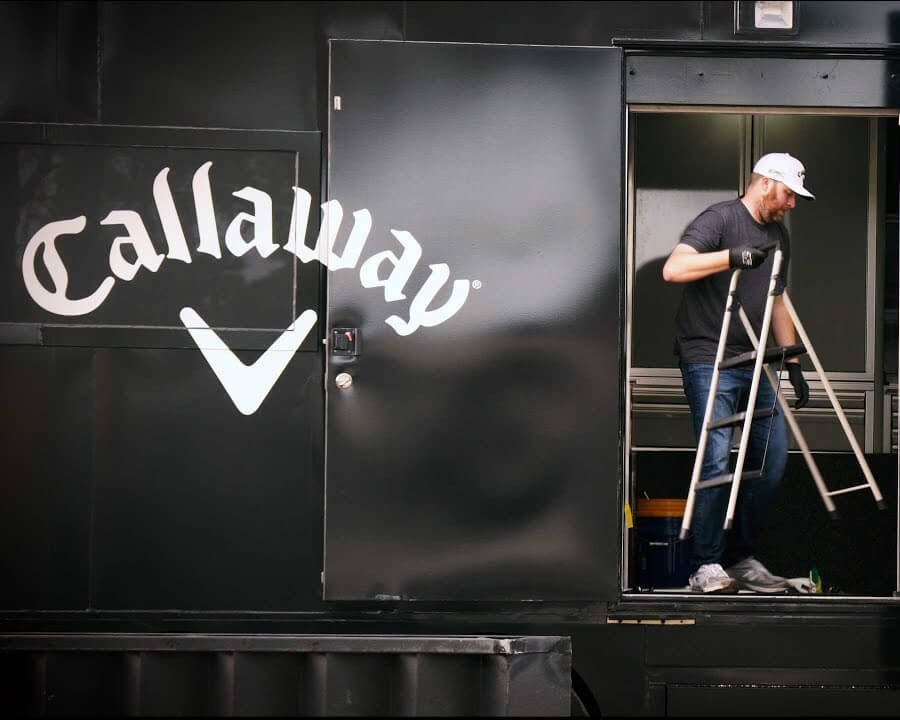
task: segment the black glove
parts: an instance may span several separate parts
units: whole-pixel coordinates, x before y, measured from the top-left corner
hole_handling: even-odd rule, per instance
[[[772,247],[765,247],[761,248],[747,245],[729,249],[729,267],[735,269],[753,269],[758,267],[766,260],[769,251]]]
[[[809,387],[803,376],[800,363],[787,363],[790,382],[795,392],[796,398],[793,408],[799,409],[807,405],[809,398]]]

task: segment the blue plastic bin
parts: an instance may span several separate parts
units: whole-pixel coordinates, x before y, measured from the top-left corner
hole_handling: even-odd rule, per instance
[[[686,501],[682,499],[665,498],[661,499],[639,499],[637,505],[637,515],[635,524],[637,553],[637,585],[643,589],[682,588],[688,584],[693,543],[690,536],[683,541],[678,539]]]

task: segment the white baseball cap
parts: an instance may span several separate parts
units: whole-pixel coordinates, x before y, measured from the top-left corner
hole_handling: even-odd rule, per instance
[[[815,196],[804,187],[805,169],[801,161],[786,153],[770,153],[761,157],[754,166],[753,173],[758,174],[783,183],[794,192],[806,198],[815,199]]]

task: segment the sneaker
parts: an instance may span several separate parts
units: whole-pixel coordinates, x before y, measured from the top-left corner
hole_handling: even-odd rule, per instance
[[[719,563],[701,565],[691,576],[689,582],[692,591],[706,593],[720,593],[733,591],[737,589],[737,581],[727,574]]]
[[[725,571],[730,577],[735,579],[740,588],[762,593],[781,593],[788,589],[790,585],[786,578],[774,575],[763,566],[759,561],[751,556],[729,567]]]

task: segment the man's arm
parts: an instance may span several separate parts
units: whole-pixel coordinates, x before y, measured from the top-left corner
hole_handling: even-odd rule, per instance
[[[776,344],[781,347],[792,345],[796,344],[796,333],[794,325],[783,299],[783,295],[776,295],[774,299],[772,319],[772,331]],[[799,363],[799,358],[795,357],[786,360],[786,363]]]
[[[691,246],[680,242],[672,251],[663,268],[663,277],[666,282],[684,283],[693,281],[729,269],[730,265],[729,250],[724,250],[701,253]]]
[[[795,327],[785,304],[782,295],[776,295],[774,299],[772,321],[772,331],[776,344],[781,347],[796,344],[796,334]],[[807,405],[809,398],[809,386],[803,376],[799,358],[795,357],[785,360],[790,381],[796,396],[794,406],[797,410]]]

